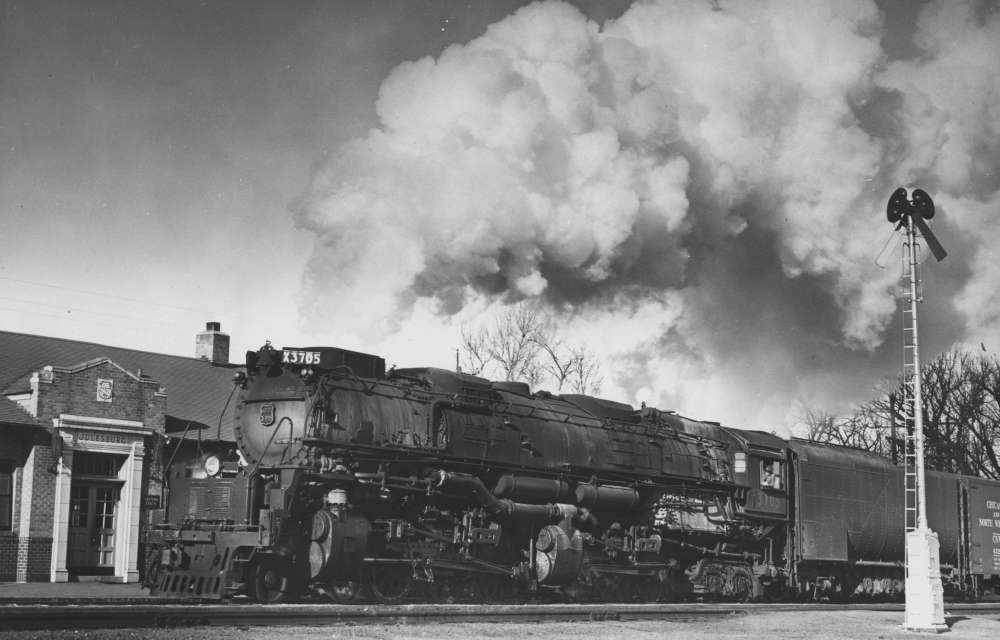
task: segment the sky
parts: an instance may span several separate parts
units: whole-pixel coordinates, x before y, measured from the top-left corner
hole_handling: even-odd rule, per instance
[[[1000,173],[1000,12],[997,0],[551,1],[482,0],[89,2],[0,0],[0,329],[193,356],[195,334],[213,320],[232,338],[233,359],[269,340],[280,346],[332,345],[379,354],[398,366],[453,366],[461,326],[479,326],[507,305],[529,300],[549,310],[568,341],[586,345],[602,359],[603,396],[736,426],[785,433],[806,408],[842,413],[870,399],[902,366],[898,287],[902,239],[884,217],[887,198],[899,186],[925,189],[938,206],[931,224],[950,256],[922,263],[921,350],[925,361],[956,345],[1000,352]]]

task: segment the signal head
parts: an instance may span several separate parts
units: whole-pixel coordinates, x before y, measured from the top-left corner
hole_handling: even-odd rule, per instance
[[[913,206],[916,212],[920,214],[923,219],[932,219],[935,213],[935,208],[932,200],[928,194],[921,189],[915,189],[913,192]]]
[[[898,188],[893,193],[888,202],[887,209],[887,218],[889,222],[895,224],[899,222],[903,217],[909,213],[910,204],[907,198],[907,191],[903,188]]]

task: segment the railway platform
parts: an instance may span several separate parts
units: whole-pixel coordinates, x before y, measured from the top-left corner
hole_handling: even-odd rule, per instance
[[[23,604],[71,604],[82,602],[108,604],[120,604],[138,602],[148,602],[157,600],[137,583],[124,584],[95,581],[81,581],[60,583],[40,582],[0,582],[0,606]]]

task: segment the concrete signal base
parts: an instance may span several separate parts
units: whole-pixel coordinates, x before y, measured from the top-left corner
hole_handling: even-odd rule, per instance
[[[943,588],[940,577],[939,542],[937,534],[926,528],[908,532],[906,542],[906,559],[908,570],[905,585],[905,610],[904,629],[910,631],[939,633],[949,630],[944,618]]]

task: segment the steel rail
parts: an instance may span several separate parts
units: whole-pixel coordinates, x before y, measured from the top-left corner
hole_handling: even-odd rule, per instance
[[[652,619],[689,621],[723,616],[795,611],[805,612],[858,610],[903,612],[903,604],[761,604],[757,603],[605,604],[437,605],[350,605],[316,604],[265,605],[253,604],[167,604],[163,603],[93,604],[82,602],[78,604],[40,604],[0,606],[0,628],[7,630],[104,629],[167,627],[248,626],[298,626],[352,624],[400,624],[494,622],[517,623],[571,621],[618,621]],[[1000,602],[956,603],[946,606],[947,615],[1000,615]]]

